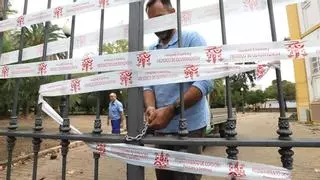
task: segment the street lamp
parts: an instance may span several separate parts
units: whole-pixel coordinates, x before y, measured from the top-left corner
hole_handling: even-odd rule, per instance
[[[68,19],[65,24],[66,25],[64,25],[62,30],[66,37],[69,38],[71,35],[71,29],[70,24]]]
[[[244,89],[242,86],[240,90],[241,91],[242,97],[242,113],[244,114],[245,113],[244,104]]]

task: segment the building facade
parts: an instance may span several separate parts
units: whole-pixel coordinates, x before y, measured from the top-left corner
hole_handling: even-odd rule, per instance
[[[311,58],[307,59],[294,59],[294,66],[296,85],[296,99],[297,103],[298,119],[302,121],[305,121],[309,119],[320,122],[320,58]],[[289,5],[287,7],[287,12],[290,35],[291,40],[296,40],[300,39],[305,40],[320,40],[320,0],[307,0],[301,3]]]

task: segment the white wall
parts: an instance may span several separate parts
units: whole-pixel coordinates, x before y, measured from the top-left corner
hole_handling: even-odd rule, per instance
[[[305,34],[304,33],[320,23],[320,0],[306,0],[305,2],[298,4],[298,10],[299,14],[300,26],[301,34]],[[309,95],[310,101],[311,102],[318,100],[320,93],[320,83],[319,77],[313,75],[311,71],[312,64],[310,59],[306,59],[306,68],[309,91]],[[318,29],[302,39],[306,40],[320,40],[320,29]]]
[[[312,82],[313,80],[311,69],[312,64],[311,63],[311,59],[307,59],[306,57],[305,61],[306,69],[308,84],[309,94],[310,102],[314,101],[315,100],[314,95],[314,87],[312,87],[317,85]],[[313,40],[320,39],[319,37],[320,33],[320,29],[318,29],[318,30],[310,34],[303,39],[306,40]]]
[[[302,34],[309,30],[314,26],[320,23],[320,0],[306,0],[305,2],[301,3],[298,4],[298,10],[299,14],[300,26],[301,34]]]
[[[263,104],[264,109],[265,108],[279,108],[279,102],[276,100],[269,100],[267,101]],[[288,108],[296,108],[296,101],[286,101],[287,107]]]

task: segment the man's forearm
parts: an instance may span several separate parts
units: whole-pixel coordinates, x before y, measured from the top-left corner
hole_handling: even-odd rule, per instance
[[[144,100],[145,108],[147,108],[151,106],[151,107],[155,107],[155,97],[153,91],[144,91]]]
[[[185,109],[187,109],[191,107],[201,100],[203,96],[201,90],[194,86],[191,86],[184,94],[184,103]],[[180,100],[179,100],[175,103],[180,103]]]

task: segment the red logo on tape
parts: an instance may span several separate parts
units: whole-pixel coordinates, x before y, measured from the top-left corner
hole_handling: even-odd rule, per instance
[[[88,72],[88,71],[93,69],[93,63],[94,59],[92,58],[90,54],[89,54],[85,55],[85,56],[82,61],[82,71],[84,71]]]
[[[192,13],[188,11],[184,11],[186,12],[182,12],[181,15],[181,21],[183,25],[187,25],[191,23]]]
[[[79,47],[80,47],[84,46],[86,41],[86,37],[82,35],[83,36],[79,36],[76,40],[77,43]]]
[[[251,9],[249,10],[253,10],[257,9],[258,3],[258,1],[256,0],[243,0],[243,3],[245,7]]]
[[[291,41],[290,43],[286,44],[287,49],[289,54],[288,55],[289,58],[300,58],[298,57],[302,58],[308,55],[305,50],[305,46],[304,46],[303,42],[297,41]]]
[[[259,79],[263,77],[265,73],[265,69],[264,65],[258,65],[256,72],[256,74]]]
[[[80,91],[80,80],[76,79],[72,79],[71,82],[71,91],[74,92]]]
[[[142,52],[138,54],[137,57],[137,65],[138,67],[142,66],[143,69],[146,65],[150,66],[151,64],[150,60],[151,58],[151,54],[147,52]]]
[[[24,25],[24,16],[19,16],[17,19],[17,24],[20,28],[21,27]]]
[[[157,168],[161,169],[166,168],[169,166],[169,154],[166,154],[162,152],[158,153],[155,153],[156,155],[154,162],[154,166]]]
[[[120,73],[120,84],[122,85],[129,86],[127,85],[132,84],[132,72],[128,71],[123,71],[121,72]]]
[[[105,151],[106,145],[101,143],[96,145],[96,149],[99,153],[99,154],[103,155],[101,154],[105,154],[106,150]]]
[[[209,62],[217,63],[215,62],[217,61],[221,61],[223,60],[222,53],[222,47],[220,46],[212,46],[205,49],[205,51],[208,59],[206,60]]]
[[[235,165],[234,163],[230,163],[229,166],[229,176],[234,177],[242,177],[246,176],[244,168],[244,164],[239,164],[239,162],[235,162]]]
[[[104,8],[109,5],[109,0],[99,0],[100,7],[103,8]]]
[[[127,36],[129,31],[129,29],[128,25],[124,25],[123,30],[124,35]]]
[[[59,18],[62,17],[62,12],[63,8],[61,7],[56,7],[54,10],[54,16],[55,18]]]
[[[199,75],[199,70],[198,66],[194,65],[187,65],[184,70],[185,78],[188,79],[188,78],[193,79],[195,75],[196,76],[198,77]]]
[[[38,74],[39,74],[43,75],[47,73],[47,64],[43,63],[40,63],[38,66]]]
[[[7,76],[8,78],[9,71],[9,67],[7,65],[3,65],[5,66],[2,66],[2,72],[1,70],[2,77],[6,78]]]

